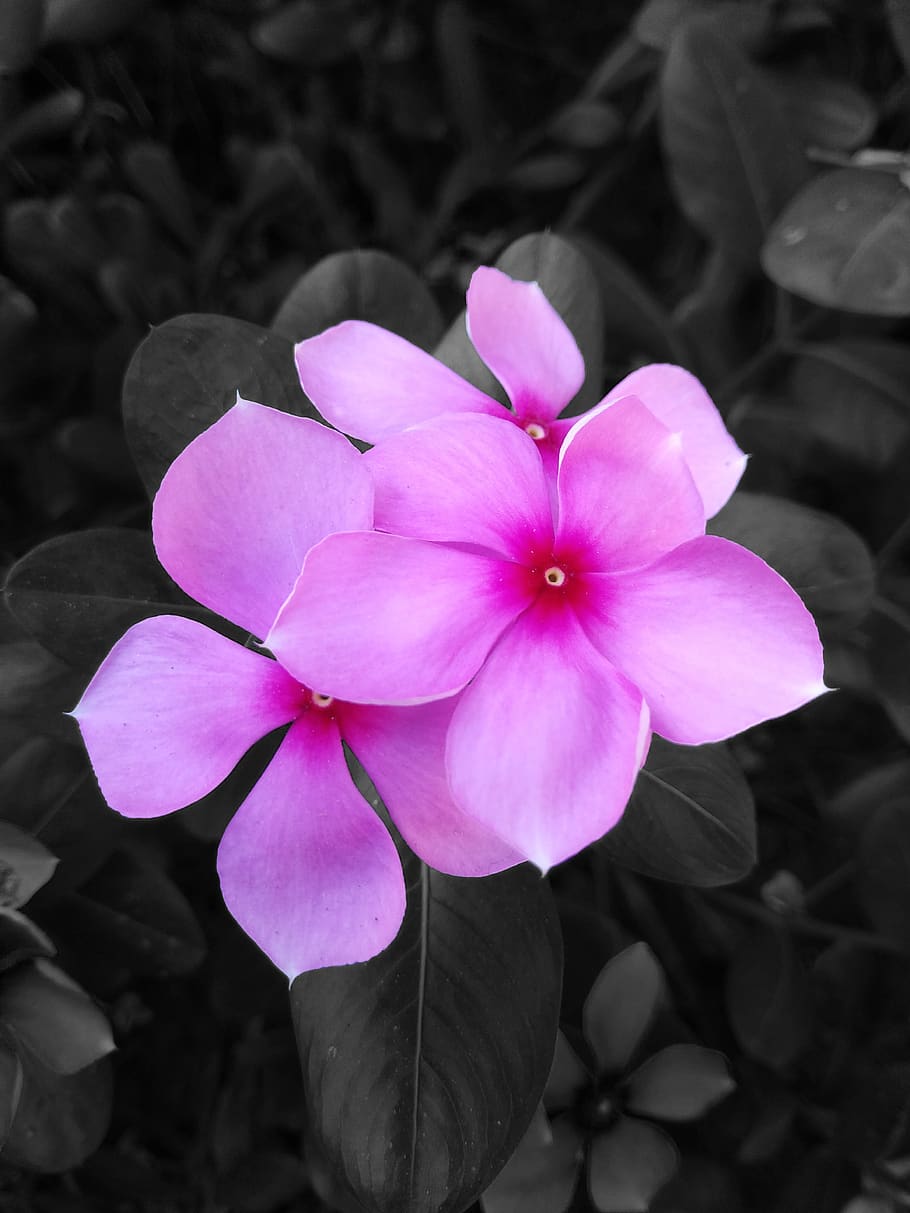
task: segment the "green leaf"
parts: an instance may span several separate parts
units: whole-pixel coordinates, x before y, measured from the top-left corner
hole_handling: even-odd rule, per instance
[[[134,353],[123,384],[123,410],[126,433],[135,463],[151,497],[155,493],[168,466],[189,442],[231,408],[237,395],[296,415],[317,416],[299,386],[290,340],[248,322],[221,316],[197,314],[176,317],[154,329]]]
[[[110,1026],[106,1018],[85,992],[54,965],[39,959],[30,964],[20,966],[0,980],[0,1020],[14,1035],[44,1066],[58,1074],[73,1074],[105,1056],[115,1048]]]
[[[601,1074],[618,1075],[629,1065],[653,1022],[666,992],[663,971],[648,945],[641,942],[630,946],[609,961],[598,976],[584,1004],[583,1013],[583,1031],[595,1057]]]
[[[307,973],[293,981],[291,996],[311,1129],[332,1171],[365,1213],[461,1213],[488,1185],[521,1140],[543,1091],[553,1054],[561,981],[561,943],[555,911],[546,884],[527,865],[481,880],[446,877],[415,862],[408,863],[408,909],[402,929],[393,944],[370,962]]]
[[[877,599],[868,627],[868,658],[870,671],[873,677],[873,689],[895,728],[906,740],[910,741],[910,606],[903,595],[900,602],[884,597]]]
[[[860,837],[856,871],[856,890],[861,907],[874,927],[903,948],[910,951],[910,800],[906,794],[881,804],[868,821]]]
[[[599,1213],[646,1213],[658,1191],[673,1177],[678,1164],[678,1153],[672,1140],[660,1129],[649,1123],[622,1116],[610,1129],[596,1136],[590,1145],[588,1183],[591,1200]]]
[[[28,959],[53,956],[56,950],[50,938],[28,918],[24,914],[12,909],[0,907],[0,974]]]
[[[56,1173],[70,1170],[80,1164],[97,1149],[106,1134],[110,1120],[112,1101],[112,1080],[109,1059],[104,1059],[74,1074],[61,1075],[48,1068],[30,1051],[22,1047],[19,1051],[23,1077],[20,1099],[3,1152],[4,1162],[42,1173]]]
[[[271,326],[274,332],[295,344],[345,320],[356,319],[380,325],[424,349],[430,349],[440,338],[443,324],[438,305],[423,280],[408,266],[385,252],[374,250],[352,250],[331,254],[306,271],[292,288],[278,309]]]
[[[736,952],[727,974],[726,996],[728,1015],[735,1035],[747,1056],[776,1069],[784,1069],[796,1059],[809,1042],[812,1030],[812,1011],[809,984],[790,935],[783,927],[757,925],[742,942]]]
[[[878,115],[872,101],[858,88],[845,80],[798,71],[776,71],[770,74],[770,82],[779,94],[786,112],[801,143],[808,147],[817,147],[834,151],[849,152],[866,145],[878,123]]]
[[[581,1132],[567,1116],[550,1123],[541,1105],[536,1112],[529,1128],[506,1165],[482,1196],[481,1203],[484,1213],[564,1213],[570,1206],[583,1159],[584,1149]]]
[[[841,338],[840,340],[801,345],[795,351],[788,382],[788,393],[793,402],[796,419],[809,431],[845,457],[881,469],[891,460],[897,447],[910,433],[910,407],[907,399],[906,384],[910,375],[910,349],[896,341],[868,338]]]
[[[774,91],[736,45],[711,18],[694,17],[678,28],[667,55],[660,84],[660,116],[662,139],[673,189],[686,216],[708,240],[749,265],[757,260],[764,236],[786,203],[808,178],[808,165]]]
[[[0,821],[0,906],[17,909],[24,905],[50,878],[59,861],[45,846],[30,835],[5,821]]]
[[[647,875],[690,885],[709,887],[737,881],[751,869],[756,859],[755,810],[751,792],[740,768],[723,745],[678,746],[654,736],[646,763],[639,775],[628,806],[619,823],[598,843],[615,862]]]
[[[727,1061],[722,1053],[693,1044],[682,1043],[668,1046],[645,1061],[629,1078],[625,1105],[631,1113],[669,1121],[684,1122],[699,1118],[734,1090],[736,1085],[730,1073]]]
[[[787,580],[800,595],[819,623],[844,622],[852,625],[864,617],[871,605],[876,583],[874,558],[859,534],[838,519],[821,511],[778,497],[741,491],[737,493],[709,524],[709,532],[734,541],[756,553]]]
[[[16,563],[10,571],[4,589],[5,602],[21,625],[50,652],[73,665],[94,668],[129,627],[147,617],[163,614],[174,614],[211,622],[212,614],[189,599],[170,579],[158,563],[149,534],[122,528],[105,528],[56,537],[38,546]]]
[[[60,42],[93,43],[104,42],[134,23],[144,9],[149,6],[151,0],[45,0],[45,18],[43,30],[43,42],[48,43]]]
[[[86,683],[86,677],[60,661],[34,641],[26,640],[0,645],[0,717],[19,720],[45,735],[78,744],[78,733],[72,720],[64,716],[78,701]]]
[[[168,230],[189,249],[194,249],[199,238],[192,207],[184,180],[173,152],[167,145],[150,140],[139,140],[129,145],[123,157],[123,168],[127,178],[140,197],[150,204]]]
[[[0,1152],[5,1144],[16,1113],[21,1095],[23,1080],[22,1064],[17,1054],[4,1042],[0,1041]]]
[[[910,192],[898,177],[886,173],[855,169],[842,169],[817,177],[797,194],[777,219],[762,250],[762,266],[775,284],[822,306],[877,316],[901,317],[910,314]]]
[[[366,49],[378,19],[376,12],[358,0],[293,0],[282,5],[255,24],[250,33],[253,44],[263,53],[282,62],[306,68],[322,68],[336,63],[357,52]]]

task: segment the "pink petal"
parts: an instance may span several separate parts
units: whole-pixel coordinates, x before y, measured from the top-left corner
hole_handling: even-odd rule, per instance
[[[405,910],[405,886],[396,847],[383,824],[355,789],[347,769],[336,722],[311,708],[292,726],[268,768],[227,827],[218,851],[218,870],[226,906],[244,930],[289,978],[313,968],[366,961],[390,944],[398,932]]]
[[[277,619],[266,643],[290,672],[317,691],[354,702],[406,704],[444,697],[461,689],[476,672],[499,634],[529,602],[534,593],[523,567],[504,561],[406,537],[374,533],[334,535],[312,550],[295,589]]]
[[[489,417],[454,414],[389,438],[364,456],[374,480],[376,495],[375,527],[380,530],[430,540],[471,543],[521,560],[536,543],[552,546],[552,519],[543,467],[533,441],[513,424]]]
[[[424,351],[397,335],[366,321],[348,320],[296,345],[294,354],[302,388],[321,414],[337,429],[373,444],[411,426],[452,411],[505,415],[505,408]]]
[[[151,817],[171,812],[195,801],[217,786],[258,739],[294,718],[299,709],[300,688],[277,663],[185,618],[162,616],[146,619],[130,629],[102,663],[73,713],[78,722],[102,792],[110,807],[130,817]]]
[[[648,563],[686,541],[704,533],[703,504],[681,452],[679,436],[671,433],[635,397],[628,397],[601,412],[584,417],[572,428],[561,449],[557,489],[559,508],[557,547],[576,554],[583,567],[600,571],[637,567]]]
[[[603,404],[610,405],[627,395],[635,395],[668,429],[681,435],[683,453],[703,500],[706,517],[712,517],[729,499],[743,474],[747,459],[727,430],[723,419],[703,386],[693,375],[681,367],[667,364],[653,364],[638,369],[622,380],[605,398]]]
[[[525,613],[499,641],[478,676],[461,697],[450,728],[447,755],[450,785],[458,803],[544,871],[574,854],[608,831],[622,815],[638,771],[641,751],[647,735],[647,716],[639,693],[591,647],[570,608],[538,606]]]
[[[454,876],[477,877],[505,870],[523,861],[523,857],[455,805],[448,788],[445,765],[446,734],[458,698],[452,698],[412,707],[379,707],[343,703],[338,712],[342,734],[366,770],[410,849],[434,869]]]
[[[467,325],[470,338],[477,352],[505,389],[518,417],[525,422],[538,424],[553,420],[578,392],[584,380],[585,370],[583,358],[569,329],[536,282],[516,281],[497,269],[482,266],[474,273],[467,294]]]
[[[761,721],[787,713],[824,692],[822,651],[814,620],[793,589],[758,557],[730,541],[711,536],[693,539],[648,568],[613,577],[591,575],[583,623],[593,642],[643,693],[651,711],[653,730],[672,741],[695,745],[726,738]]]
[[[153,531],[158,558],[174,579],[190,596],[261,638],[266,634],[295,582],[309,547],[336,530],[363,530],[372,526],[372,485],[361,455],[340,435],[311,420],[289,415],[239,398],[236,406],[189,444],[167,471],[153,505]]]

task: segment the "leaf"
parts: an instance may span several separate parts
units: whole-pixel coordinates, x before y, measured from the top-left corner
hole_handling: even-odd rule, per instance
[[[21,72],[31,64],[38,45],[42,24],[43,12],[42,5],[34,0],[5,0],[0,9],[0,73],[6,76]]]
[[[45,0],[45,14],[43,38],[44,43],[62,42],[91,43],[104,42],[134,23],[144,9],[149,6],[151,0]]]
[[[317,416],[299,387],[291,343],[285,338],[248,322],[215,315],[194,314],[176,317],[154,329],[135,352],[126,374],[123,391],[123,410],[126,433],[135,463],[151,497],[155,493],[168,466],[193,438],[211,425],[233,405],[237,395],[296,415]]]
[[[52,957],[56,950],[50,938],[28,918],[17,910],[0,907],[0,975],[23,961],[37,957]]]
[[[674,1176],[678,1163],[678,1153],[672,1140],[661,1129],[647,1122],[621,1116],[612,1128],[596,1136],[590,1146],[588,1183],[591,1200],[599,1213],[646,1213],[655,1195]]]
[[[793,198],[769,232],[761,257],[764,270],[776,284],[818,305],[870,315],[899,317],[910,314],[910,193],[898,177],[881,172],[856,169],[840,169],[815,178]]]
[[[108,1129],[112,1102],[112,1082],[110,1064],[108,1058],[70,1075],[60,1075],[44,1066],[37,1057],[24,1048],[19,1051],[23,1077],[20,1099],[3,1153],[4,1162],[41,1173],[59,1173],[76,1167],[98,1148]]]
[[[424,349],[430,349],[439,339],[442,329],[442,318],[435,300],[423,280],[408,266],[387,253],[376,250],[352,250],[332,254],[324,258],[302,275],[281,304],[271,326],[273,331],[292,342],[299,342],[345,320],[356,319],[380,325]]]
[[[900,342],[871,338],[841,338],[840,340],[797,346],[789,377],[788,391],[803,426],[845,456],[875,468],[882,468],[890,461],[897,446],[910,432],[910,413],[905,386],[910,376],[910,350]]]
[[[4,1042],[0,1042],[0,1153],[5,1145],[16,1112],[21,1094],[23,1079],[22,1064],[17,1054]]]
[[[19,1044],[24,1045],[44,1066],[58,1074],[73,1074],[110,1053],[115,1047],[108,1021],[87,994],[58,968],[45,960],[36,960],[5,975],[0,983],[0,1020],[13,1034]]]
[[[74,666],[95,667],[129,627],[145,618],[161,614],[174,614],[209,622],[213,620],[211,613],[190,600],[170,579],[158,563],[149,534],[122,528],[104,528],[56,537],[38,546],[16,563],[10,571],[4,590],[5,602],[18,622],[48,650]]]
[[[198,233],[192,207],[184,180],[172,151],[167,145],[150,140],[139,140],[129,145],[123,157],[123,167],[127,178],[140,197],[149,203],[168,230],[190,250],[198,243]]]
[[[689,885],[711,887],[739,880],[756,862],[755,808],[751,792],[740,768],[722,744],[680,747],[654,736],[646,764],[639,775],[628,806],[619,823],[598,843],[615,862],[647,875]]]
[[[552,1058],[558,1016],[561,973],[561,944],[555,911],[546,885],[527,865],[483,880],[446,877],[413,861],[408,864],[409,903],[404,923],[395,943],[370,962],[306,973],[293,982],[291,996],[311,1128],[337,1180],[366,1213],[460,1213],[487,1187],[520,1141],[542,1094]]]
[[[585,175],[585,163],[580,157],[572,152],[548,152],[531,156],[519,162],[507,171],[503,179],[505,185],[516,190],[535,193],[568,188],[575,184]]]
[[[812,1030],[812,1012],[808,980],[797,956],[791,936],[783,927],[756,925],[743,940],[727,973],[726,996],[728,1014],[735,1036],[748,1056],[775,1069],[784,1069],[796,1059],[809,1042]]]
[[[615,107],[600,101],[576,100],[556,112],[547,123],[547,134],[553,140],[578,149],[600,148],[619,138],[625,128],[622,116]]]
[[[757,260],[764,236],[784,206],[808,178],[808,165],[775,93],[731,39],[710,19],[695,17],[679,28],[666,58],[660,84],[661,133],[673,189],[686,216],[707,239],[747,264]]]
[[[880,805],[867,823],[860,837],[856,871],[856,890],[861,907],[873,926],[888,938],[910,952],[910,800],[905,794]]]
[[[845,619],[852,625],[863,618],[871,605],[876,583],[874,558],[862,538],[842,521],[824,512],[783,498],[740,491],[736,493],[709,524],[709,531],[734,541],[754,552],[784,577],[799,594],[818,622],[830,623]]]
[[[885,14],[894,43],[904,67],[905,73],[910,74],[910,4],[905,0],[885,0]]]
[[[872,101],[858,88],[845,80],[798,71],[776,71],[770,74],[770,82],[779,95],[789,119],[802,145],[836,151],[849,152],[866,145],[878,123],[878,115]]]
[[[43,916],[55,939],[76,949],[88,939],[92,941],[93,949],[102,956],[108,969],[121,966],[138,975],[157,976],[176,976],[192,971],[201,961],[205,951],[205,941],[196,917],[182,893],[162,870],[124,850],[116,850],[78,891],[60,898]]]
[[[262,52],[279,61],[308,68],[326,67],[367,48],[378,18],[375,12],[358,0],[295,0],[276,9],[254,25],[250,35],[253,44]]]
[[[36,891],[46,884],[56,868],[58,860],[47,848],[30,835],[5,821],[0,821],[0,906],[17,909],[26,904]]]
[[[607,963],[597,978],[584,1004],[583,1013],[583,1032],[595,1056],[600,1074],[617,1076],[628,1066],[652,1024],[666,993],[664,975],[659,963],[647,944],[639,942],[625,949]]]
[[[905,603],[899,603],[883,597],[877,599],[868,628],[868,660],[873,679],[873,688],[894,726],[905,739],[910,741],[910,607]]]
[[[693,1044],[682,1043],[668,1046],[645,1061],[629,1078],[625,1107],[632,1113],[669,1121],[684,1122],[699,1118],[734,1090],[736,1085],[730,1073],[727,1061],[722,1053]]]
[[[498,268],[512,277],[523,281],[536,281],[575,337],[585,362],[586,376],[583,386],[565,411],[569,415],[584,411],[602,397],[603,307],[597,280],[581,252],[568,240],[552,232],[526,235],[507,247],[495,263]],[[480,360],[468,338],[463,312],[451,326],[434,352],[435,356],[476,386],[501,400],[505,398],[495,379]]]
[[[541,1105],[523,1138],[503,1169],[480,1198],[484,1213],[565,1213],[571,1203],[583,1157],[584,1148],[581,1133],[568,1116],[550,1123]]]
[[[0,719],[10,718],[19,720],[44,734],[77,744],[79,739],[73,722],[65,717],[79,699],[87,678],[56,658],[34,641],[25,640],[0,645]]]

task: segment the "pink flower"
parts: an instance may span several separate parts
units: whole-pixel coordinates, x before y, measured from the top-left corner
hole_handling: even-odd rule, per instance
[[[467,295],[467,328],[477,353],[503,386],[513,407],[510,411],[419,348],[380,327],[361,321],[347,321],[296,345],[295,355],[302,387],[323,416],[340,430],[374,445],[407,428],[458,411],[510,419],[534,439],[549,473],[555,475],[559,448],[577,418],[558,419],[584,382],[584,363],[573,336],[536,283],[516,281],[496,269],[481,266],[473,275]],[[635,371],[610,391],[596,408],[603,408],[629,395],[636,395],[656,418],[681,435],[682,451],[704,502],[706,517],[712,517],[727,501],[741,478],[746,459],[727,431],[719,413],[698,380],[681,367],[654,364]]]
[[[395,844],[379,818],[354,788],[340,743],[345,740],[365,766],[403,836],[422,859],[450,874],[476,876],[509,867],[521,858],[454,806],[445,782],[444,743],[455,700],[413,708],[377,708],[338,701],[301,682],[270,657],[183,617],[160,616],[131,627],[103,662],[74,712],[103,793],[110,806],[130,817],[148,818],[168,813],[201,798],[220,783],[255,742],[281,726],[291,725],[265,771],[226,829],[217,858],[224,899],[240,925],[290,978],[307,969],[368,959],[396,936],[406,904],[403,877]],[[373,487],[363,459],[341,436],[316,423],[240,400],[228,413],[187,447],[166,474],[153,506],[153,532],[159,559],[176,582],[199,602],[258,637],[263,637],[292,589],[308,549],[333,531],[368,531],[373,521]]]
[[[651,728],[672,741],[693,744],[717,740],[803,704],[824,690],[821,646],[813,620],[794,591],[760,559],[734,543],[705,535],[705,507],[680,440],[635,397],[626,397],[576,423],[560,451],[554,507],[538,444],[521,429],[490,416],[450,414],[387,438],[364,457],[376,481],[375,533],[333,535],[311,550],[298,583],[266,640],[288,671],[333,695],[364,703],[414,704],[462,692],[449,728],[446,759],[450,786],[457,804],[545,871],[605,833],[621,815],[647,748]]]

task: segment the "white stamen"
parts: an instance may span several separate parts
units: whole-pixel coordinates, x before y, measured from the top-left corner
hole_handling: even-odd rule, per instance
[[[525,427],[525,432],[535,441],[541,441],[546,437],[547,431],[543,426],[535,422],[530,422]]]
[[[566,582],[566,574],[564,570],[558,566],[551,566],[544,571],[544,578],[548,585],[555,587],[560,587]]]
[[[314,706],[321,709],[325,709],[331,706],[334,701],[333,697],[313,691],[311,696]]]

